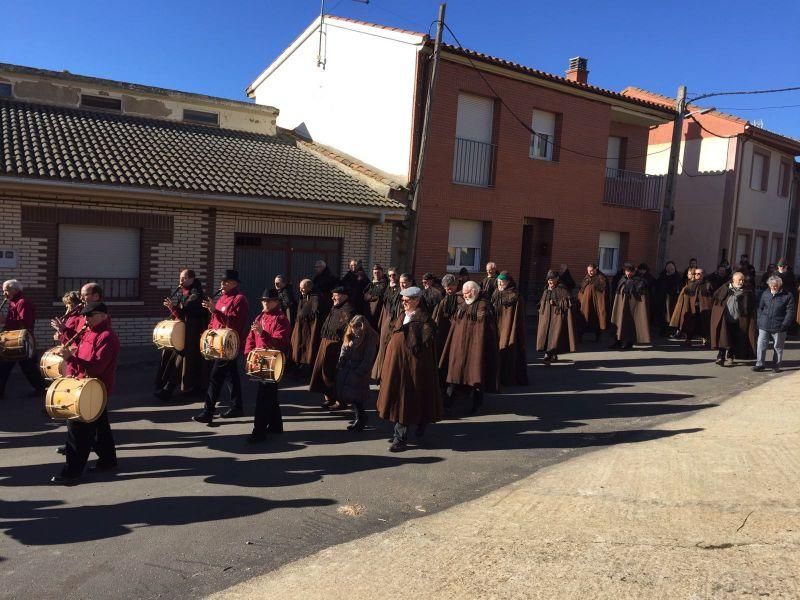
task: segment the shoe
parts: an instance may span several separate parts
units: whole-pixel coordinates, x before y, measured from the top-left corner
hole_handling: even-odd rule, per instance
[[[328,409],[332,411],[336,411],[345,409],[346,407],[345,405],[338,401],[337,401],[332,404],[328,405]]]
[[[62,473],[61,474],[52,476],[50,479],[50,483],[54,485],[71,486],[78,485],[80,477],[78,476],[68,476]]]
[[[220,414],[221,418],[234,418],[243,417],[244,415],[243,409],[238,407],[232,407],[225,411]]]
[[[724,366],[724,364],[725,360],[720,358],[719,358],[715,360],[715,364],[716,364],[719,366]]]
[[[389,452],[395,453],[402,452],[407,450],[407,442],[399,440],[395,440],[389,448]]]
[[[170,399],[172,395],[172,391],[165,389],[154,391],[153,395],[157,398],[162,401],[166,401]]]
[[[93,466],[89,467],[88,471],[97,473],[113,471],[117,470],[118,466],[117,462],[109,464],[103,463],[101,461],[97,461]]]
[[[263,442],[267,440],[267,435],[260,433],[252,433],[246,440],[246,444],[255,444]]]
[[[757,372],[761,372],[765,370],[765,367],[762,365],[756,365],[752,367],[752,371]]]
[[[358,420],[347,426],[347,430],[353,432],[362,432],[365,428],[367,420],[362,418],[362,420]]]
[[[776,373],[776,374],[781,372],[781,368],[779,366],[775,366],[774,368],[773,366],[773,372]]]
[[[558,360],[558,355],[552,355],[552,360],[553,362],[557,362],[559,359]]]
[[[66,453],[66,446],[60,446],[58,447],[57,447],[56,451],[58,454],[65,455]]]
[[[609,346],[609,349],[615,349],[620,347],[621,346],[621,342],[618,340],[614,342]]]
[[[193,420],[200,423],[204,423],[208,424],[212,423],[213,419],[213,415],[210,411],[203,410],[202,412],[194,416]]]

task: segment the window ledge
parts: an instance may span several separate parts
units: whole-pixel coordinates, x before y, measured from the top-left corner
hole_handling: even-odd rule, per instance
[[[106,300],[102,301],[108,306],[144,306],[146,302],[142,301],[123,301]],[[57,301],[56,302],[52,302],[51,306],[63,306],[63,302]]]

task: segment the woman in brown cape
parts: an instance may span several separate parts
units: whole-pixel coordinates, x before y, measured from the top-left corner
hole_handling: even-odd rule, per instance
[[[336,377],[337,399],[344,404],[349,404],[353,406],[354,417],[347,429],[354,432],[359,432],[363,430],[367,422],[367,416],[364,406],[370,395],[370,375],[377,351],[377,334],[364,315],[356,315],[351,320],[344,335],[338,364]]]
[[[595,264],[588,264],[587,273],[582,282],[578,294],[580,313],[582,319],[581,336],[587,332],[593,332],[595,336],[595,342],[599,341],[601,335],[608,327],[608,289],[609,285],[608,280]]]
[[[702,341],[702,345],[706,345],[710,335],[710,319],[713,300],[713,290],[711,285],[705,281],[704,269],[698,267],[694,269],[693,279],[685,285],[680,294],[669,325],[675,327],[686,335],[685,345],[690,346],[693,338],[699,337]]]
[[[493,295],[492,302],[496,314],[499,346],[498,367],[500,381],[501,385],[528,385],[527,371],[525,315],[524,303],[513,279],[507,271],[502,271],[497,278],[497,288]]]
[[[755,358],[756,343],[758,334],[757,323],[757,305],[754,292],[745,287],[745,275],[738,271],[732,277],[731,282],[720,287],[714,294],[710,320],[711,324],[710,333],[711,347],[718,350],[716,364],[723,367],[727,358],[732,366],[736,359],[742,360]]]
[[[318,348],[320,339],[319,299],[317,294],[312,294],[312,281],[304,278],[299,285],[300,294],[295,321],[291,337],[291,361],[301,369],[307,369],[314,363]]]
[[[559,276],[557,272],[551,270],[547,275],[547,286],[543,293],[539,303],[536,350],[545,352],[544,361],[546,365],[559,359],[557,355],[575,351],[575,333],[573,317],[571,308],[572,304],[570,293],[564,285],[559,282]]]
[[[482,404],[484,393],[495,393],[499,388],[497,365],[498,341],[495,316],[491,303],[481,296],[481,286],[473,281],[467,281],[462,288],[463,298],[451,320],[450,329],[439,363],[439,367],[447,370],[446,382],[464,391],[469,390],[472,396],[472,404],[471,413],[476,413]],[[450,398],[447,403],[453,403]]]
[[[376,330],[380,327],[380,321],[385,292],[388,286],[388,278],[384,275],[382,266],[376,263],[373,267],[373,276],[372,281],[365,287],[363,298],[365,309],[365,313],[372,328]]]
[[[401,277],[394,266],[388,269],[388,285],[384,293],[383,305],[377,330],[379,334],[379,350],[373,368],[371,377],[379,383],[382,365],[386,349],[392,330],[392,325],[397,317],[402,311],[400,291],[410,286],[410,278]]]
[[[446,274],[442,279],[442,284],[444,291],[444,295],[440,301],[433,310],[432,319],[435,326],[435,352],[438,365],[446,341],[449,333],[452,319],[458,307],[460,301],[463,301],[459,293],[459,287],[455,276],[451,274]],[[442,382],[446,375],[446,371],[442,371],[443,373]]]
[[[336,374],[340,353],[342,341],[347,326],[355,312],[354,308],[350,303],[346,289],[342,287],[336,287],[332,293],[333,305],[321,329],[321,338],[312,373],[309,391],[324,394],[323,408],[334,410],[344,408],[344,404],[336,396]]]
[[[623,268],[623,276],[617,285],[612,312],[612,322],[616,327],[616,339],[610,348],[630,349],[634,343],[645,344],[651,343],[647,297],[650,291],[645,280],[638,276],[632,264],[626,262]]]
[[[393,439],[389,451],[399,452],[406,449],[408,425],[416,425],[416,438],[420,441],[427,425],[438,421],[442,418],[443,408],[434,353],[434,326],[430,317],[421,306],[421,290],[414,286],[403,290],[402,301],[405,310],[394,321],[381,372],[381,385],[376,407],[379,417],[395,423]]]

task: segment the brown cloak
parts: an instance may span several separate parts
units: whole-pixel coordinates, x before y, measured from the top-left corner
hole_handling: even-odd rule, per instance
[[[379,281],[374,281],[368,284],[364,292],[365,315],[372,326],[377,332],[380,328],[380,321],[382,309],[384,302],[384,295],[388,286],[388,281],[385,276]]]
[[[605,331],[608,326],[608,290],[609,284],[605,275],[597,270],[595,276],[591,277],[587,274],[582,283],[578,295],[581,316],[583,321],[582,325],[584,330],[591,331]]]
[[[438,365],[450,330],[452,318],[458,308],[459,304],[463,302],[463,297],[457,294],[449,295],[446,294],[436,306],[433,311],[432,319],[435,326],[435,352]]]
[[[434,328],[432,320],[424,310],[417,309],[407,324],[403,325],[404,313],[393,322],[381,372],[381,385],[376,405],[377,413],[383,419],[408,425],[437,422],[442,418],[443,407],[434,352]]]
[[[574,352],[576,347],[574,323],[571,307],[571,299],[569,291],[563,284],[558,284],[553,290],[545,289],[539,303],[536,350],[557,354],[563,354],[569,352]]]
[[[380,320],[379,337],[379,347],[377,356],[372,371],[372,379],[380,382],[381,369],[385,353],[392,331],[392,325],[397,317],[403,312],[399,286],[387,287],[384,297]]]
[[[750,290],[745,289],[737,300],[739,308],[739,318],[734,322],[727,321],[726,312],[726,304],[729,297],[733,293],[727,284],[718,289],[714,294],[710,320],[710,342],[713,349],[725,348],[730,349],[734,357],[741,360],[755,358],[756,354],[758,332],[755,294]]]
[[[321,330],[321,338],[313,368],[309,391],[323,393],[332,398],[335,397],[336,381],[336,371],[341,349],[342,339],[349,321],[355,313],[354,307],[347,301],[333,307],[326,318]]]
[[[710,338],[710,319],[713,300],[713,292],[711,284],[704,282],[699,283],[691,282],[682,289],[677,301],[670,323],[670,327],[675,327],[686,334],[689,339],[695,337]]]
[[[493,297],[493,304],[497,320],[498,340],[499,344],[498,367],[500,383],[504,385],[528,385],[527,368],[525,314],[524,302],[516,289],[512,288],[503,291],[497,290]]]
[[[491,304],[482,297],[469,305],[465,302],[459,305],[452,319],[449,333],[438,366],[447,369],[446,383],[476,387],[489,394],[498,391],[498,377],[497,364],[498,342],[495,316]]]
[[[616,338],[619,342],[646,344],[651,343],[649,327],[647,285],[645,281],[638,277],[634,277],[630,279],[623,277],[618,284],[613,305],[611,322],[617,327]]]
[[[296,315],[296,319],[291,338],[291,359],[295,364],[310,365],[314,363],[320,340],[318,310],[318,295],[314,294],[305,295],[301,294]]]

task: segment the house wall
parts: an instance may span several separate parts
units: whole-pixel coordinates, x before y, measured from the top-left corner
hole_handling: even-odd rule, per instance
[[[416,82],[416,67],[422,36],[362,25],[327,16],[322,27],[324,67],[318,65],[320,43],[318,21],[313,24],[298,39],[267,71],[268,76],[257,79],[252,91],[257,103],[275,106],[280,110],[278,125],[297,132],[321,144],[331,146],[390,175],[403,185],[409,181]]]

